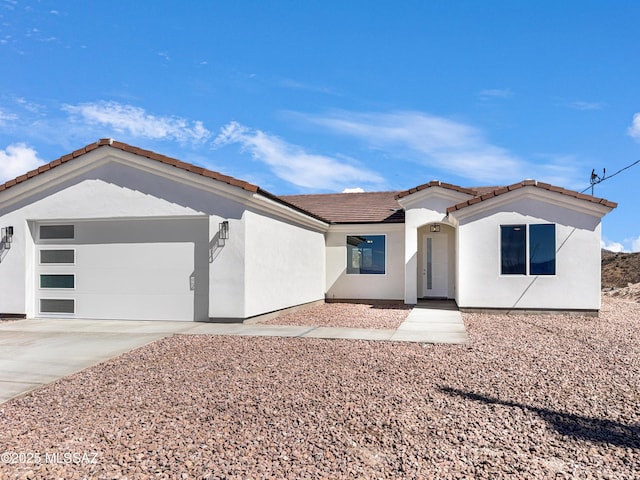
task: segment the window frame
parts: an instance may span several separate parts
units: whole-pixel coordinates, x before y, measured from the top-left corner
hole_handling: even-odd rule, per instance
[[[77,255],[76,248],[62,248],[60,247],[56,248],[50,247],[52,248],[42,248],[38,250],[38,264],[41,266],[72,266],[76,265]],[[41,251],[73,251],[73,262],[42,262],[42,258]]]
[[[387,275],[388,265],[388,259],[387,234],[376,233],[356,234],[345,234],[345,259],[346,263],[345,274],[349,276],[369,276],[378,277]],[[360,238],[373,237],[382,237],[384,240],[384,257],[383,272],[369,272],[365,273],[357,272],[350,272],[350,261],[354,257],[350,256],[350,249],[354,248],[349,244],[348,237],[356,237]]]
[[[62,316],[75,315],[77,310],[77,303],[75,298],[53,298],[43,297],[38,299],[38,311],[39,315],[49,315]],[[73,301],[73,312],[59,312],[47,311],[42,309],[42,301]]]
[[[67,273],[69,272],[64,273],[50,272],[46,273],[40,272],[38,275],[38,289],[46,291],[72,291],[76,289],[76,273]],[[64,276],[73,278],[73,287],[42,287],[42,276]]]
[[[526,276],[528,271],[527,265],[528,251],[527,243],[528,237],[528,228],[527,224],[521,224],[501,224],[499,231],[499,271],[501,276]],[[524,251],[522,257],[522,265],[524,268],[524,272],[504,272],[504,264],[503,260],[504,256],[503,243],[503,233],[507,227],[512,229],[521,228],[524,230],[524,237],[523,241]]]
[[[556,224],[552,223],[538,223],[536,224],[530,224],[528,230],[528,239],[527,243],[528,253],[527,260],[528,274],[531,276],[555,276],[557,269],[557,252],[556,247],[557,243],[556,230]],[[533,236],[531,233],[531,227],[553,227],[553,273],[531,273],[533,269],[532,266],[534,265],[533,260],[534,251],[532,253],[532,246]],[[536,265],[540,265],[539,261]]]
[[[65,223],[47,223],[38,225],[38,241],[45,243],[56,243],[73,242],[76,238],[76,223],[63,222]],[[73,237],[42,237],[42,227],[73,227]]]
[[[500,277],[552,277],[557,276],[557,223],[506,223],[504,224],[499,224],[498,235],[499,246],[498,251],[498,271]],[[531,253],[531,226],[541,226],[546,225],[553,226],[553,250],[554,254],[553,263],[553,273],[531,273],[532,269],[531,266],[532,262]],[[524,245],[525,249],[524,256],[524,273],[503,273],[503,246],[502,235],[503,227],[518,227],[521,226],[525,228],[525,232]]]

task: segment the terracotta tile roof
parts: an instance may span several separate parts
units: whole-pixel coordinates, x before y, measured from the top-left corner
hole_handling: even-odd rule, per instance
[[[404,211],[397,201],[397,191],[383,192],[345,193],[329,194],[294,195],[282,196],[280,198],[297,206],[302,209],[316,214],[332,223],[404,223]]]
[[[534,187],[558,193],[582,200],[603,205],[610,208],[616,208],[618,204],[601,198],[595,197],[581,193],[534,180],[524,180],[524,181],[503,187],[498,187],[491,191],[480,193],[475,197],[447,208],[447,214],[481,202],[486,200],[506,193],[515,190],[526,187]]]
[[[439,187],[471,195],[477,195],[477,190],[462,187],[447,183],[441,182],[438,180],[433,180],[431,181],[408,190],[402,191],[397,193],[396,198],[401,198],[431,187]]]
[[[12,187],[38,175],[99,148],[106,146],[147,158],[239,188],[252,193],[256,193],[322,221],[329,223],[403,223],[405,218],[404,211],[397,200],[413,193],[436,186],[472,195],[471,199],[457,204],[447,209],[449,213],[520,188],[533,186],[613,208],[618,205],[614,202],[580,193],[533,180],[528,180],[504,187],[485,187],[465,188],[435,180],[408,190],[401,191],[277,196],[250,183],[147,150],[110,139],[100,139],[99,141],[77,150],[16,178],[0,184],[0,192]]]
[[[239,188],[252,193],[256,193],[322,221],[327,222],[324,218],[319,217],[313,213],[303,210],[296,206],[288,203],[275,195],[253,184],[201,167],[181,161],[177,159],[133,146],[109,138],[105,138],[74,151],[25,174],[0,185],[0,192],[23,182],[31,178],[99,148],[106,146],[154,160],[196,174]]]
[[[255,193],[261,191],[260,188],[247,182],[187,163],[181,161],[176,159],[110,139],[101,139],[97,142],[86,146],[71,153],[65,155],[53,161],[12,180],[0,185],[0,191],[1,191],[23,182],[39,174],[52,169],[75,158],[82,156],[92,151],[104,146],[108,146],[154,160],[194,173]]]

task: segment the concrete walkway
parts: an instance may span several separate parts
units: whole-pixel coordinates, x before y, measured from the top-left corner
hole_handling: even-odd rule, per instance
[[[454,301],[442,301],[430,300],[420,302],[410,313],[406,319],[393,334],[389,340],[430,343],[449,343],[458,344],[465,343],[469,340],[461,314]]]
[[[447,306],[432,305],[415,307],[397,330],[386,329],[336,328],[309,326],[294,326],[247,324],[228,324],[152,321],[87,320],[83,319],[34,319],[0,322],[0,403],[71,374],[167,336],[178,334],[194,334],[292,337],[438,343],[463,343],[468,340],[460,312]]]

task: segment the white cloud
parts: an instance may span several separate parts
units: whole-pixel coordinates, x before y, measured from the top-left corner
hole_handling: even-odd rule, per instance
[[[322,86],[315,85],[296,81],[288,78],[283,78],[280,83],[282,87],[297,90],[299,90],[320,93],[326,94],[335,95],[335,93],[332,89]]]
[[[0,183],[17,177],[37,168],[45,162],[37,156],[36,151],[23,143],[10,144],[5,150],[0,150]]]
[[[628,134],[635,139],[639,141],[640,141],[640,113],[635,113],[633,117],[632,124],[628,129]]]
[[[342,193],[363,193],[366,191],[360,187],[355,187],[353,188],[347,188],[343,189]]]
[[[504,99],[513,97],[513,92],[509,89],[486,89],[479,92],[480,99],[484,100],[488,100],[491,98],[500,98]]]
[[[616,252],[624,252],[625,250],[624,246],[621,243],[613,241],[610,241],[606,239],[602,239],[601,242],[601,248],[609,251]]]
[[[434,170],[443,172],[447,176],[455,175],[470,180],[470,185],[511,183],[529,178],[565,186],[577,175],[576,165],[565,164],[566,156],[542,155],[537,163],[530,162],[487,140],[483,131],[471,125],[422,112],[406,111],[375,113],[363,113],[338,111],[323,115],[291,114],[309,122],[326,128],[334,133],[349,136],[364,142],[369,147],[383,152],[390,157],[413,161]]]
[[[604,104],[600,102],[575,101],[568,104],[569,107],[578,110],[586,111],[595,110],[601,110],[604,106]]]
[[[284,180],[300,187],[318,189],[328,189],[338,191],[353,183],[382,184],[383,180],[377,173],[355,165],[346,164],[335,158],[306,152],[300,147],[286,142],[276,136],[246,127],[236,122],[231,122],[222,128],[220,135],[215,139],[214,146],[221,146],[231,144],[238,144],[251,154],[253,158],[266,164],[271,168],[275,175]]]
[[[155,139],[168,139],[175,140],[181,143],[202,143],[209,139],[211,134],[200,121],[190,121],[181,117],[155,116],[147,113],[144,109],[115,102],[98,102],[75,105],[66,105],[62,108],[71,115],[73,119],[93,125],[109,126],[116,132],[126,132],[134,136]]]
[[[9,121],[13,121],[17,119],[17,116],[14,114],[4,113],[1,109],[0,111],[0,125],[4,125]]]
[[[629,241],[631,245],[631,251],[634,252],[640,252],[640,234],[639,236],[635,238],[631,238]]]
[[[395,156],[414,161],[444,172],[472,179],[476,182],[516,181],[533,175],[525,168],[525,162],[505,149],[488,142],[480,130],[467,124],[420,112],[403,111],[390,113],[363,113],[339,112],[324,116],[306,116],[306,120],[327,128],[333,132],[354,137],[364,141],[369,147],[385,151]]]

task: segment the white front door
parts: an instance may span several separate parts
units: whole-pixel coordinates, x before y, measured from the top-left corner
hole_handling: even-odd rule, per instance
[[[448,286],[449,282],[448,275],[448,236],[443,233],[434,233],[425,236],[423,242],[423,297],[429,297],[448,298]]]

